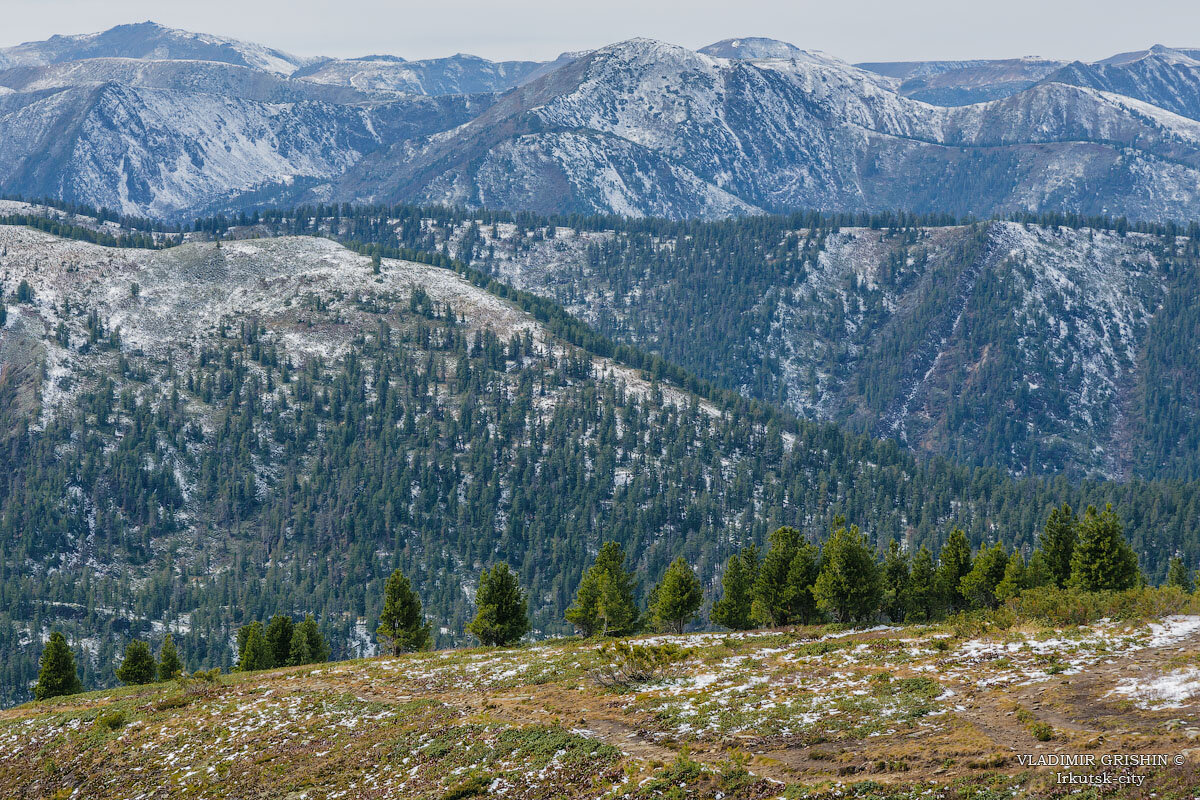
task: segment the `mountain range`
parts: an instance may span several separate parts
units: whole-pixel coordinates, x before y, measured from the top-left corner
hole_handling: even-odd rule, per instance
[[[730,39],[695,51],[650,40],[632,40],[550,61],[494,62],[466,55],[415,61],[382,54],[353,59],[301,58],[268,47],[142,23],[84,36],[62,36],[0,50],[0,190],[10,195],[47,197],[165,219],[297,202],[423,202],[567,213],[706,218],[810,208],[859,211],[900,208],[976,215],[1053,210],[1145,218],[1193,218],[1200,208],[1200,67],[1196,51],[1158,46],[1091,64],[1031,58],[989,61],[849,64],[832,56],[768,39]]]

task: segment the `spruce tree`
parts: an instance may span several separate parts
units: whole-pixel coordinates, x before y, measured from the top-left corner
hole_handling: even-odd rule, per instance
[[[1102,513],[1089,506],[1080,522],[1078,539],[1072,552],[1070,586],[1085,591],[1120,591],[1134,587],[1137,583],[1140,575],[1136,555],[1124,537],[1121,521],[1112,509],[1108,504]]]
[[[1192,571],[1186,566],[1182,558],[1175,556],[1170,559],[1166,581],[1166,585],[1179,588],[1186,592],[1191,593],[1194,589],[1194,583]]]
[[[62,633],[53,630],[42,652],[38,679],[33,691],[36,701],[82,692],[82,686],[77,673],[74,657]]]
[[[431,643],[432,625],[426,622],[423,616],[421,601],[408,579],[399,568],[389,576],[384,588],[384,604],[379,616],[377,635],[379,642],[390,650],[394,657],[402,653],[427,649]]]
[[[123,683],[127,685],[138,685],[151,683],[156,679],[157,667],[149,646],[146,642],[139,640],[133,640],[127,644],[122,662],[116,671],[116,677]]]
[[[271,655],[271,666],[275,667],[287,665],[290,656],[291,642],[295,626],[291,617],[283,614],[277,614],[271,618],[265,629],[264,636]]]
[[[635,575],[624,568],[625,555],[619,543],[609,541],[603,544],[593,564],[583,575],[573,603],[565,613],[566,619],[574,625],[583,636],[604,635],[617,636],[632,633],[636,629],[639,615],[634,595],[637,583]]]
[[[959,593],[964,599],[968,608],[993,608],[998,603],[996,592],[998,586],[1004,579],[1009,557],[1003,545],[998,542],[990,548],[981,548],[974,561],[971,570],[960,580]]]
[[[486,646],[505,646],[515,643],[528,632],[530,626],[527,613],[527,602],[516,575],[505,562],[499,562],[490,570],[484,569],[481,574],[476,594],[476,615],[466,629]]]
[[[939,589],[946,605],[955,610],[963,608],[966,604],[966,599],[961,592],[961,579],[972,570],[972,553],[970,544],[963,530],[955,528],[951,532],[941,550],[938,572]]]
[[[682,556],[676,558],[668,567],[660,583],[653,589],[650,604],[650,615],[659,629],[682,635],[687,624],[694,620],[703,601],[702,585],[687,561]]]
[[[714,603],[710,616],[712,622],[733,630],[747,630],[754,627],[754,619],[752,614],[753,588],[758,566],[757,548],[751,544],[741,552],[730,557],[722,578],[723,593],[721,598]]]
[[[820,572],[813,587],[813,593],[819,608],[842,622],[861,622],[877,614],[882,596],[882,583],[874,554],[865,535],[854,525],[848,529],[843,526],[837,529],[825,544]]]
[[[928,622],[935,618],[940,612],[942,605],[937,570],[932,553],[926,546],[922,545],[912,559],[907,595],[905,604],[908,621]]]
[[[159,681],[165,681],[170,680],[183,673],[184,665],[174,641],[172,634],[168,632],[160,649],[160,657],[157,669]]]
[[[885,555],[882,573],[884,593],[883,608],[893,622],[902,622],[906,614],[910,570],[908,557],[894,538],[890,543]]]
[[[292,637],[292,645],[289,655],[289,665],[300,665],[325,662],[329,660],[331,654],[330,649],[323,636],[313,615],[306,614],[305,619],[296,625]]]
[[[1072,573],[1072,555],[1078,536],[1079,520],[1069,505],[1065,504],[1060,508],[1052,509],[1039,539],[1039,548],[1055,585],[1061,588],[1066,587]]]

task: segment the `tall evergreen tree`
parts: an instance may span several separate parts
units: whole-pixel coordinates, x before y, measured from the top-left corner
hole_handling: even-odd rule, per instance
[[[431,644],[432,625],[424,620],[420,597],[412,588],[411,583],[399,568],[389,576],[384,588],[384,604],[379,616],[377,636],[381,644],[389,648],[394,656],[409,652],[427,649]]]
[[[602,545],[594,563],[583,575],[573,603],[565,612],[565,616],[583,636],[604,635],[617,636],[632,633],[637,627],[639,614],[635,598],[637,581],[635,575],[624,568],[625,554],[619,543],[609,541]]]
[[[277,614],[270,619],[265,629],[264,636],[271,655],[271,667],[286,666],[290,656],[291,642],[295,625],[290,615]]]
[[[945,603],[952,609],[957,610],[966,606],[966,599],[961,592],[961,581],[972,569],[972,550],[964,530],[954,528],[939,553],[938,584]]]
[[[1103,512],[1098,512],[1095,507],[1089,506],[1080,522],[1078,538],[1072,553],[1070,586],[1086,591],[1120,591],[1134,587],[1140,579],[1136,555],[1124,537],[1122,523],[1109,504]]]
[[[311,612],[305,616],[304,620],[296,625],[292,637],[292,643],[288,663],[292,665],[300,665],[327,662],[330,657],[330,649]]]
[[[42,652],[38,679],[33,691],[36,700],[42,700],[82,692],[82,685],[77,673],[74,657],[62,633],[53,630]]]
[[[140,640],[133,640],[127,644],[122,662],[116,670],[116,678],[126,685],[138,685],[151,683],[156,679],[157,667],[148,643]]]
[[[1004,602],[1021,594],[1023,590],[1027,588],[1027,575],[1028,569],[1020,550],[1014,550],[1008,558],[1002,579],[996,587],[994,592],[997,602]]]
[[[994,608],[998,601],[996,591],[998,586],[1004,579],[1009,557],[1003,545],[998,542],[989,548],[981,548],[974,561],[971,569],[960,581],[959,592],[969,608]]]
[[[1072,557],[1078,536],[1079,520],[1069,505],[1063,504],[1062,508],[1053,508],[1039,538],[1039,546],[1055,585],[1061,588],[1066,587],[1072,573]]]
[[[703,601],[703,590],[700,582],[692,568],[681,555],[670,564],[661,581],[652,591],[649,611],[656,625],[661,629],[682,635],[687,624],[694,620]]]
[[[882,572],[884,593],[883,608],[893,622],[902,622],[906,615],[909,591],[910,569],[908,557],[896,540],[892,539],[886,552]]]
[[[754,599],[753,608],[755,617],[772,626],[778,626],[811,621],[816,612],[812,589],[816,576],[818,563],[818,551],[815,545],[807,541],[799,530],[786,526],[777,529],[770,535],[768,549],[759,568],[753,591]]]
[[[813,594],[819,607],[841,622],[857,622],[867,620],[878,611],[883,592],[878,566],[867,538],[854,525],[848,529],[843,526],[834,532],[825,545],[819,574],[813,588]]]
[[[236,662],[240,667],[244,662],[248,643],[253,633],[257,631],[260,637],[264,637],[264,630],[261,622],[257,621],[252,621],[238,629],[236,636],[236,645],[237,655]]]
[[[758,568],[757,547],[750,545],[739,553],[733,555],[729,558],[722,579],[723,596],[714,603],[710,616],[713,623],[735,630],[747,630],[754,627],[754,620],[752,612],[753,588]]]
[[[159,681],[165,681],[170,680],[181,674],[185,668],[172,635],[168,632],[160,649],[160,658],[157,668]]]
[[[942,596],[939,588],[938,574],[932,552],[922,544],[913,558],[911,567],[906,601],[907,617],[909,621],[926,622],[935,618],[942,608]]]
[[[1182,558],[1176,556],[1171,558],[1168,569],[1166,581],[1166,585],[1176,587],[1190,593],[1194,590],[1194,586],[1193,573],[1185,564]]]
[[[274,666],[273,655],[267,641],[261,624],[256,623],[250,629],[237,667],[242,671],[252,671],[269,669]]]
[[[491,570],[484,569],[481,574],[476,594],[476,615],[466,630],[487,646],[506,646],[515,643],[528,632],[530,625],[527,613],[527,602],[516,575],[504,561],[494,565]]]

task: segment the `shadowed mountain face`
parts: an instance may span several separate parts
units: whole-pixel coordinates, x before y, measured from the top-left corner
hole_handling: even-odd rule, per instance
[[[695,51],[649,40],[634,40],[548,62],[494,62],[467,55],[418,61],[383,55],[338,60],[297,57],[258,45],[144,23],[0,49],[0,128],[8,138],[0,160],[0,187],[9,194],[44,195],[168,219],[284,201],[419,201],[532,210],[700,218],[818,207],[833,210],[911,209],[988,215],[1014,211],[1066,210],[1150,218],[1200,216],[1200,131],[1194,51],[1154,48],[1087,65],[1039,59],[849,65],[830,55],[765,38],[729,39]]]

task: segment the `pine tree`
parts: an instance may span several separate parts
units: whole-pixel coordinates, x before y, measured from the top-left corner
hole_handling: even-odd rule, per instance
[[[652,591],[650,606],[650,615],[660,629],[682,635],[687,624],[694,620],[703,601],[702,585],[687,561],[682,556],[676,558],[668,567],[661,581]]]
[[[255,623],[250,629],[237,667],[242,671],[252,671],[268,669],[274,666],[272,653],[260,623]]]
[[[381,644],[389,648],[394,656],[409,652],[427,649],[431,644],[432,625],[424,620],[420,598],[412,588],[411,583],[400,569],[395,569],[384,586],[384,604],[379,616],[379,625],[377,629],[377,637]]]
[[[816,609],[811,587],[816,578],[818,554],[816,546],[807,541],[797,529],[784,526],[770,534],[768,550],[759,568],[753,591],[753,613],[756,618],[769,625],[778,626],[810,621],[815,617]]]
[[[1065,504],[1060,508],[1052,509],[1039,539],[1039,546],[1054,583],[1059,588],[1065,588],[1072,573],[1072,557],[1078,536],[1079,520],[1069,505]]]
[[[586,638],[597,634],[615,636],[631,633],[636,629],[639,614],[635,599],[636,577],[624,568],[625,553],[618,543],[609,541],[603,544],[593,564],[583,575],[573,603],[564,615]]]
[[[884,610],[893,622],[903,622],[906,613],[910,571],[908,557],[894,538],[890,543],[885,555],[882,573],[883,577],[884,598],[883,603]]]
[[[1182,558],[1175,556],[1170,559],[1166,581],[1166,585],[1179,588],[1186,592],[1191,593],[1194,589],[1194,583],[1192,571],[1186,566]]]
[[[1040,549],[1035,549],[1025,567],[1024,580],[1024,588],[1029,589],[1056,585],[1052,574],[1045,556]]]
[[[158,680],[163,681],[170,680],[183,673],[184,665],[174,641],[172,634],[167,633],[160,650],[160,659],[158,665]]]
[[[1140,575],[1136,555],[1124,537],[1121,522],[1109,504],[1103,512],[1098,512],[1094,507],[1089,506],[1080,522],[1078,537],[1072,552],[1070,586],[1085,591],[1120,591],[1134,587],[1137,583]]]
[[[319,629],[318,625],[312,614],[306,614],[305,619],[295,626],[292,637],[292,642],[288,663],[292,665],[300,665],[327,662],[330,657],[330,649]]]
[[[932,553],[928,548],[922,545],[913,558],[905,604],[908,621],[927,622],[935,618],[942,606],[937,570]]]
[[[149,646],[146,642],[139,640],[132,640],[126,647],[123,660],[116,672],[116,678],[126,685],[138,685],[152,683],[155,679],[157,670],[155,662]]]
[[[870,618],[878,611],[882,595],[882,586],[878,565],[866,537],[854,525],[848,529],[843,526],[837,529],[825,544],[820,572],[813,587],[813,593],[819,607],[841,622],[859,622]]]
[[[713,606],[709,619],[714,623],[735,630],[747,630],[755,627],[752,613],[753,589],[758,567],[757,547],[750,545],[741,552],[730,557],[722,578],[723,595]]]
[[[239,666],[244,662],[247,646],[252,634],[257,631],[261,638],[264,633],[262,623],[258,621],[253,621],[239,628],[236,635],[236,643],[237,657],[236,661]]]
[[[1019,550],[1014,550],[1008,558],[1002,579],[996,587],[994,592],[997,602],[1003,602],[1019,596],[1027,587],[1027,575],[1028,569],[1024,559]]]
[[[76,670],[74,657],[62,633],[54,630],[42,652],[38,679],[33,691],[35,699],[39,701],[55,697],[80,693],[83,689]]]
[[[264,636],[271,655],[271,667],[286,666],[290,657],[291,641],[295,626],[291,617],[283,614],[277,614],[271,618],[265,629]]]
[[[981,548],[975,559],[971,569],[960,581],[959,592],[969,608],[993,608],[997,603],[996,589],[1004,578],[1009,559],[1003,544],[998,542],[990,548]]]
[[[938,579],[939,589],[946,605],[955,610],[963,608],[966,604],[966,599],[961,592],[961,579],[972,570],[972,553],[970,544],[963,530],[955,528],[951,532],[940,552],[940,562],[938,570]]]
[[[499,562],[490,570],[484,569],[481,574],[476,594],[476,615],[466,630],[488,646],[505,646],[515,643],[528,632],[530,626],[527,614],[527,601],[519,585],[516,575],[505,562]]]

